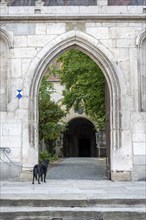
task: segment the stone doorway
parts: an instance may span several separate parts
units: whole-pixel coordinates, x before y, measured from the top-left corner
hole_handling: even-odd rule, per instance
[[[93,124],[88,119],[84,118],[73,118],[68,124],[67,130],[64,135],[63,148],[63,156],[66,157],[95,157],[97,156],[96,141],[96,135],[95,137],[96,130]]]
[[[120,91],[119,82],[117,76],[117,67],[113,66],[110,60],[113,60],[112,54],[98,42],[94,42],[94,40],[90,36],[80,32],[81,31],[71,31],[69,37],[67,32],[61,37],[56,38],[56,42],[55,46],[50,43],[44,48],[42,50],[38,56],[42,57],[41,61],[40,61],[35,69],[34,68],[36,65],[36,60],[33,60],[27,75],[32,75],[32,67],[34,70],[34,74],[31,82],[30,93],[31,98],[29,104],[29,145],[30,149],[34,151],[34,159],[38,160],[37,156],[38,150],[38,113],[37,109],[38,109],[37,103],[38,93],[39,84],[49,64],[54,59],[66,50],[73,47],[79,49],[88,55],[97,63],[103,72],[104,75],[107,82],[109,92],[110,102],[110,112],[108,112],[109,117],[110,121],[110,129],[108,133],[110,141],[109,160],[109,171],[111,174],[111,169],[116,159],[116,151],[121,145],[121,132],[120,125],[121,127],[120,118]],[[66,133],[64,136],[64,140],[65,146],[63,150],[63,156],[67,157],[72,154],[67,150],[73,148],[67,148],[71,143],[71,135]],[[112,174],[111,179],[116,179],[116,170],[112,170]],[[96,155],[96,151],[92,150],[91,156]],[[78,153],[73,149],[74,156],[72,155],[73,158]],[[72,141],[76,142],[76,147],[78,142],[76,137]],[[94,140],[92,143],[96,142],[96,138],[94,135]],[[96,149],[95,147],[92,149]],[[52,50],[49,49],[52,48]]]

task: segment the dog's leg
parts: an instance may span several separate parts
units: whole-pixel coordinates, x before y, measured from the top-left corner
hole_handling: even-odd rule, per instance
[[[33,177],[32,184],[34,184],[34,174]]]
[[[38,175],[38,184],[42,184],[40,182],[40,177],[42,176]]]
[[[33,175],[32,184],[34,184],[35,172],[34,168],[33,170]]]
[[[46,182],[46,173],[44,173],[44,182]]]
[[[41,182],[43,182],[43,174],[41,174]]]

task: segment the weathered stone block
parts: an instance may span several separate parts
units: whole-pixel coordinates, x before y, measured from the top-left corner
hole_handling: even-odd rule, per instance
[[[15,35],[14,40],[15,47],[27,47],[27,36],[16,36]]]
[[[135,29],[134,31],[133,27],[111,27],[109,30],[109,37],[113,39],[113,38],[116,39],[121,38],[126,39],[130,39],[135,37]]]
[[[16,6],[16,8],[14,5],[13,7],[9,7],[8,10],[9,10],[9,14],[14,14],[18,15],[27,14],[33,14],[34,12],[34,7],[25,7],[27,6],[20,7]]]
[[[28,181],[32,181],[32,172],[30,171],[22,171],[20,174],[20,181],[24,181],[22,182]]]
[[[46,44],[50,41],[56,36],[54,35],[48,35],[50,36],[44,35],[30,35],[32,36],[28,36],[28,46],[31,47],[42,47],[46,45],[44,44]]]
[[[77,30],[81,30],[79,31],[85,32],[85,23],[83,22],[77,22],[79,23],[73,22],[66,22],[66,31]]]
[[[105,5],[103,6],[108,5],[108,0],[97,0],[97,5],[100,5],[98,6],[103,5]]]
[[[12,101],[7,105],[7,109],[10,113],[11,112],[15,111],[18,107],[18,100],[16,99]]]
[[[3,122],[2,127],[3,132],[2,135],[5,136],[14,136],[21,135],[21,124],[16,123],[12,123],[4,124]]]
[[[54,35],[61,34],[65,33],[66,29],[65,27],[65,23],[51,23],[47,25],[47,34],[50,35]]]
[[[116,48],[114,49],[113,47],[113,51],[115,55],[115,56],[119,62],[126,61],[129,59],[129,49],[127,48]]]
[[[129,47],[127,48],[131,47],[135,47],[135,39],[134,38],[132,39],[117,39],[116,41],[116,45],[118,48],[123,47],[121,48]]]
[[[131,181],[131,172],[129,171],[112,171],[111,173],[111,177],[112,181]]]
[[[19,181],[19,177],[21,170],[21,163],[20,163],[13,161],[16,165],[19,165],[17,166],[12,165],[14,166],[8,166],[11,165],[11,163],[7,163],[10,164],[8,165],[4,163],[0,162],[0,175],[2,180],[13,181]]]
[[[97,27],[100,27],[104,24],[100,22],[99,23],[95,22],[91,22],[93,23],[85,23],[87,29],[88,28],[93,27],[91,28],[95,27],[93,28]]]
[[[133,142],[146,142],[146,134],[139,134],[137,133],[132,135]]]
[[[17,78],[21,77],[21,59],[13,59],[12,62],[12,67],[11,71],[12,77]]]
[[[47,33],[47,24],[45,23],[36,23],[36,34],[39,35],[46,35]]]
[[[11,24],[7,24],[7,29],[14,32],[14,35],[30,35],[35,34],[35,24],[29,23],[30,24],[22,23],[13,23]]]
[[[145,155],[140,156],[142,155],[138,156],[139,155],[133,157],[134,159],[133,163],[134,161],[134,165],[145,165],[146,161],[146,159]]]
[[[15,58],[31,58],[35,56],[36,54],[36,49],[34,48],[29,47],[25,48],[16,48],[11,52],[14,59]]]
[[[91,35],[95,37],[97,39],[108,39],[109,37],[109,32],[107,27],[100,27],[92,28],[94,27],[89,27],[87,28],[86,29],[86,33]]]
[[[143,165],[134,165],[132,175],[132,179],[136,181],[146,181],[146,166],[145,165],[141,166]]]
[[[99,7],[91,6],[90,7],[82,6],[83,7],[79,7],[79,13],[82,14],[87,15],[85,14],[91,13],[91,11],[96,14],[98,14],[100,12],[100,8]]]
[[[65,6],[63,7],[42,7],[41,10],[42,8],[42,13],[47,14],[55,15],[55,17],[57,13],[58,15],[58,13],[62,15],[71,14],[77,14],[75,13],[79,14],[80,12],[80,7],[78,6],[74,7],[74,6],[67,7],[69,6]]]
[[[26,58],[26,60],[24,57],[22,60],[21,58],[22,62],[22,65],[21,63],[22,68],[21,66],[22,76],[25,77],[26,73],[28,70],[29,66],[31,62],[31,59],[30,58]]]
[[[138,123],[133,123],[132,129],[132,133],[137,133],[140,134],[138,133],[145,134],[145,129],[146,131],[145,124],[139,121],[136,122]]]
[[[12,159],[18,161],[22,160],[21,159],[21,135],[18,136],[14,135],[12,136],[8,135],[6,136],[2,136],[1,139],[1,145],[4,147],[9,147],[11,150],[11,154],[9,155],[11,158]],[[16,150],[13,150],[14,149]]]
[[[24,97],[20,100],[19,101],[19,105],[20,109],[28,109],[29,101],[29,99],[25,97]]]
[[[127,11],[127,7],[123,6],[124,7],[112,6],[108,7],[106,6],[102,6],[100,13],[107,14],[125,14],[129,11]]]
[[[144,143],[139,143],[141,142],[137,143],[133,143],[133,147],[134,155],[146,155],[146,142]]]

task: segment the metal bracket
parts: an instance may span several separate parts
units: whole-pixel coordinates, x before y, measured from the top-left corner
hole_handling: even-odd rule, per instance
[[[0,151],[4,152],[8,154],[12,151],[11,150],[9,147],[0,147]]]

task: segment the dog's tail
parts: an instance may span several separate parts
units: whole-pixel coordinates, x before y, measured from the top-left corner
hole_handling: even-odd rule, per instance
[[[37,168],[35,168],[34,167],[33,174],[37,181]]]

